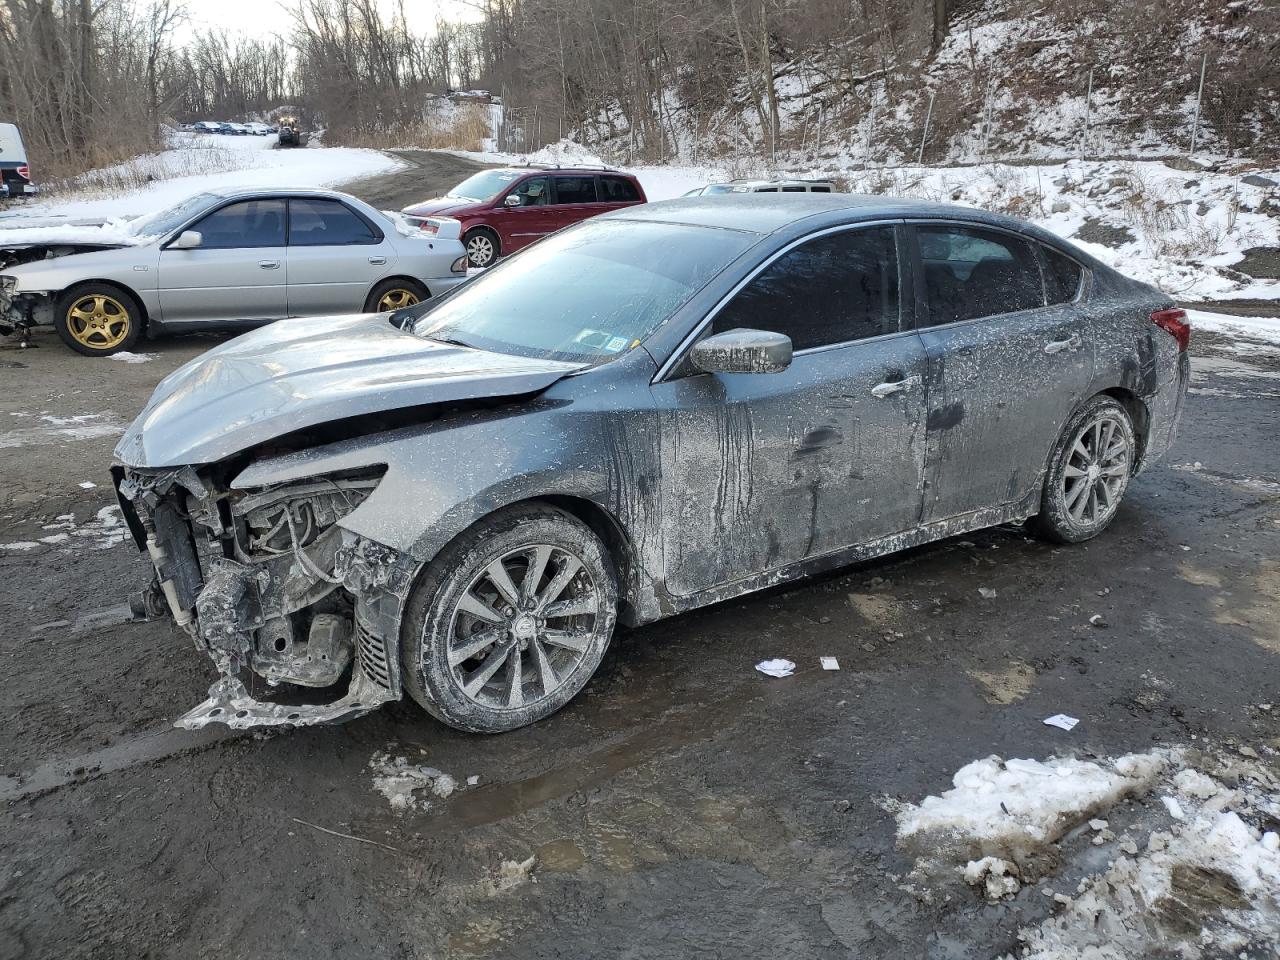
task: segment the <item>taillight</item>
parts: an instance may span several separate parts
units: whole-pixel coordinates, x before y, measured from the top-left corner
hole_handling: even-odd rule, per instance
[[[1175,338],[1180,352],[1184,352],[1188,349],[1191,332],[1191,326],[1184,310],[1177,308],[1169,308],[1156,311],[1151,314],[1151,321]]]
[[[30,180],[30,173],[29,166],[26,165],[18,166],[16,171],[21,178],[28,180]]]

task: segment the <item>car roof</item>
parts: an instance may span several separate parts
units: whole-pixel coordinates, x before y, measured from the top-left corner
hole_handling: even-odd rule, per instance
[[[766,235],[787,231],[804,221],[813,229],[865,220],[908,218],[938,218],[967,220],[1040,235],[1041,231],[1022,221],[970,207],[875,195],[806,192],[785,194],[763,193],[720,194],[714,197],[685,197],[629,207],[602,215],[611,218],[713,227]]]
[[[499,172],[520,175],[532,174],[539,175],[594,175],[598,174],[622,176],[635,180],[634,174],[602,165],[585,165],[583,166],[565,166],[561,167],[549,166],[531,166],[491,168]]]
[[[231,200],[258,197],[310,197],[349,200],[357,199],[348,194],[338,191],[316,188],[227,187],[210,189],[204,192],[222,199]]]

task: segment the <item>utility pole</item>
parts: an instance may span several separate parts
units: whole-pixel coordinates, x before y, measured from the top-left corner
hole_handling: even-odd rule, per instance
[[[1090,129],[1091,115],[1091,99],[1094,73],[1094,69],[1091,65],[1088,77],[1085,110],[1085,118],[1084,127],[1081,144],[1081,160],[1087,159],[1089,133]]]

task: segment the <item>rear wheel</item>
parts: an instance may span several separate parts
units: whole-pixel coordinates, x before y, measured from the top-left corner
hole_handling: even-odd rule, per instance
[[[485,228],[476,228],[466,234],[463,238],[467,253],[469,264],[474,267],[484,268],[492,265],[499,255],[499,241],[497,235]]]
[[[1131,418],[1123,406],[1110,396],[1100,395],[1087,402],[1067,424],[1051,456],[1039,513],[1030,523],[1031,528],[1046,539],[1061,543],[1081,542],[1100,534],[1113,520],[1132,474],[1136,451],[1136,442]]]
[[[141,307],[131,295],[114,285],[90,283],[79,286],[62,294],[55,303],[54,323],[59,336],[72,350],[87,356],[107,356],[130,349],[141,333],[143,324]]]
[[[430,294],[422,284],[407,278],[394,278],[382,282],[375,286],[367,299],[365,307],[366,312],[387,312],[409,307],[429,298]]]
[[[458,729],[487,733],[506,732],[547,717],[565,705],[585,686],[604,656],[616,622],[617,588],[612,561],[594,532],[574,517],[551,506],[534,504],[505,509],[480,522],[444,549],[428,567],[410,597],[402,629],[402,653],[407,691],[432,715]]]

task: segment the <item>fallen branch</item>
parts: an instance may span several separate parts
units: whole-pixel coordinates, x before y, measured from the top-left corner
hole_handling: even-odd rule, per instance
[[[291,819],[296,823],[310,827],[333,836],[372,845],[400,854],[405,855],[403,850],[377,841],[329,829],[319,825],[295,817]]]

